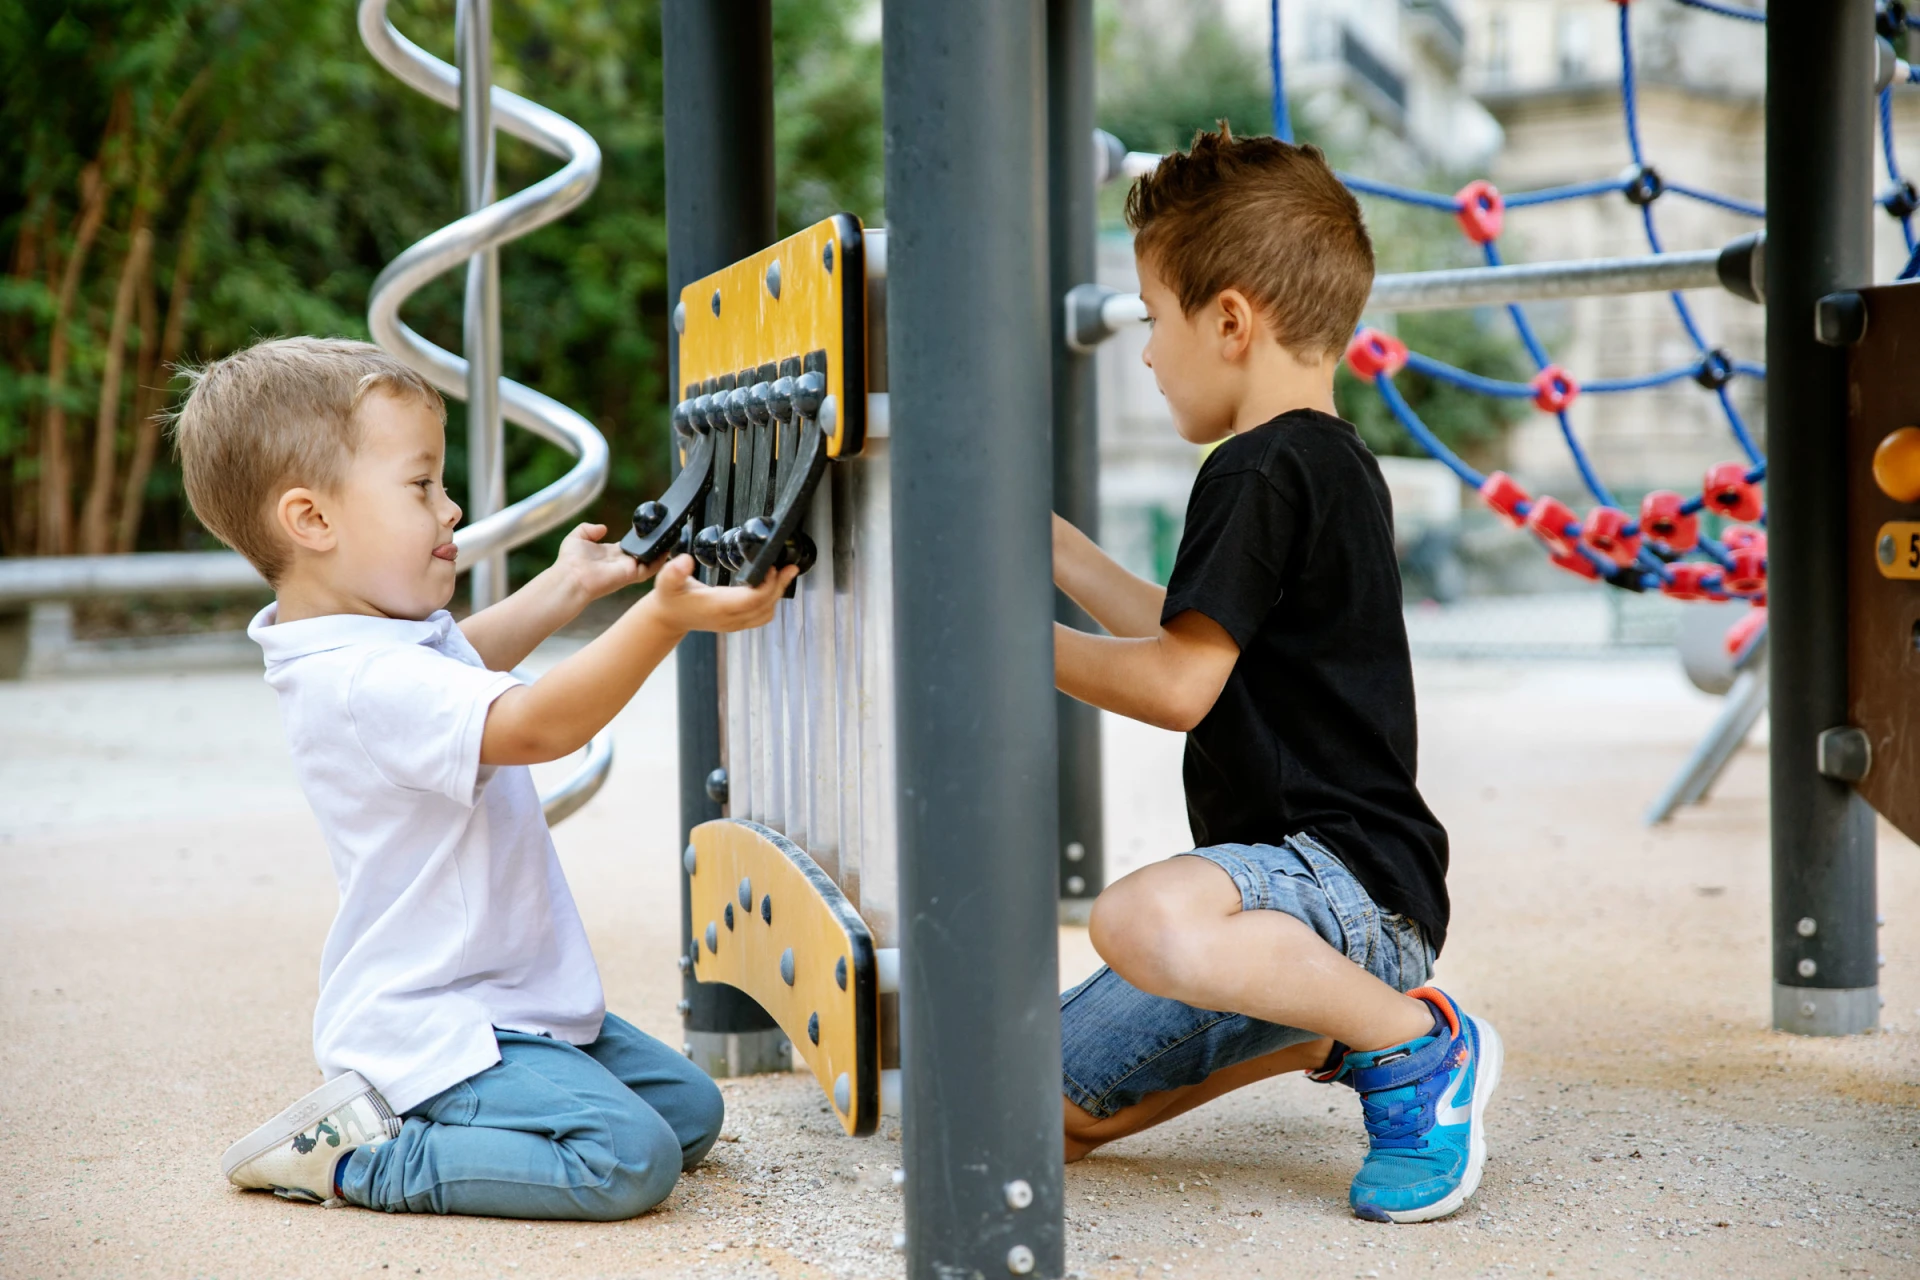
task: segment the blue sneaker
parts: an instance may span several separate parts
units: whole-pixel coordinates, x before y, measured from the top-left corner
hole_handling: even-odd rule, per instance
[[[1451,997],[1435,988],[1421,988],[1408,993],[1433,1007],[1435,1027],[1431,1034],[1387,1049],[1363,1053],[1348,1051],[1332,1073],[1359,1091],[1371,1150],[1351,1186],[1350,1201],[1355,1215],[1366,1220],[1407,1223],[1440,1219],[1457,1211],[1478,1188],[1486,1153],[1483,1111],[1499,1080],[1503,1045],[1492,1025],[1461,1012]]]

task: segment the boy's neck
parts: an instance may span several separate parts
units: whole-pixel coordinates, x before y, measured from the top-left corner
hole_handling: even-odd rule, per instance
[[[314,576],[289,573],[276,588],[276,622],[291,622],[326,616],[349,614],[376,617],[391,616],[364,599],[337,589],[330,583],[315,580]]]
[[[1266,343],[1249,353],[1244,395],[1232,419],[1231,432],[1237,436],[1290,412],[1307,409],[1338,417],[1334,399],[1334,376],[1339,360],[1323,356],[1309,362],[1276,343]]]

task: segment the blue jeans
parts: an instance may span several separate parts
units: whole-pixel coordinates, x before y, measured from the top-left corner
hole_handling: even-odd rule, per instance
[[[1096,1118],[1104,1119],[1154,1093],[1199,1084],[1215,1071],[1319,1038],[1318,1033],[1268,1022],[1235,1013],[1203,1009],[1140,991],[1105,966],[1062,996],[1063,1091],[1067,1099]],[[1304,922],[1331,946],[1397,990],[1408,991],[1427,982],[1435,955],[1419,924],[1379,907],[1340,861],[1311,835],[1291,835],[1281,846],[1227,845],[1194,850],[1192,854],[1220,866],[1240,890],[1242,910],[1279,910]],[[1276,984],[1286,981],[1286,974],[1273,974]]]
[[[637,1216],[666,1199],[681,1172],[698,1164],[720,1133],[724,1104],[717,1086],[685,1057],[609,1013],[597,1040],[581,1047],[542,1036],[495,1029],[502,1060],[407,1112],[400,1136],[388,1142],[355,1150],[338,1178],[345,1200],[389,1212],[427,1212],[537,1219],[618,1220]]]

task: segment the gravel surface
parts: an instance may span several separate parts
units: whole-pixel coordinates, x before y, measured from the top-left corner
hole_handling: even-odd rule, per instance
[[[1069,1269],[1087,1277],[1299,1275],[1920,1276],[1920,855],[1883,826],[1880,882],[1886,1031],[1840,1041],[1802,1040],[1769,1032],[1765,756],[1756,737],[1708,804],[1651,833],[1637,816],[1715,712],[1661,660],[1580,664],[1422,664],[1423,785],[1454,837],[1456,924],[1437,977],[1504,1033],[1508,1074],[1488,1116],[1492,1152],[1480,1194],[1452,1221],[1418,1227],[1364,1225],[1348,1215],[1345,1188],[1364,1148],[1355,1096],[1296,1078],[1273,1080],[1098,1153],[1067,1171]],[[807,1077],[725,1081],[730,1120],[710,1161],[653,1214],[612,1226],[394,1217],[297,1205],[227,1187],[216,1164],[224,1145],[318,1081],[307,1048],[317,959],[335,897],[317,836],[289,772],[271,694],[252,673],[0,684],[0,1152],[0,1276],[898,1276],[898,1126],[860,1143],[844,1138]],[[657,1036],[675,1037],[672,682],[662,677],[623,715],[613,781],[557,838],[604,972],[611,1005]],[[1182,847],[1177,738],[1117,721],[1108,725],[1109,833],[1117,872]],[[1097,963],[1081,929],[1061,932],[1063,985]]]

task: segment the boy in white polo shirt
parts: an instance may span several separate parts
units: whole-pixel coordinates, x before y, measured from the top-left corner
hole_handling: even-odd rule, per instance
[[[509,673],[535,646],[595,599],[650,575],[588,524],[572,531],[553,566],[502,602],[457,624],[445,610],[455,584],[453,529],[462,514],[443,489],[444,409],[437,392],[405,366],[367,343],[300,338],[263,342],[201,370],[176,426],[187,493],[199,520],[256,565],[277,593],[250,625],[278,694],[300,782],[325,836],[341,898],[323,953],[313,1048],[328,1082],[228,1150],[222,1168],[235,1184],[316,1202],[337,1198],[380,1210],[606,1220],[631,1217],[659,1203],[718,1136],[723,1104],[716,1086],[679,1054],[605,1011],[598,973],[525,765],[569,755],[605,726],[688,630],[737,631],[766,623],[794,570],[784,570],[756,589],[701,585],[682,556],[661,567],[653,589],[602,635],[530,685]]]

